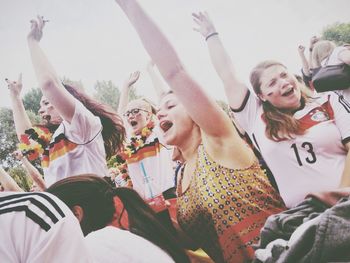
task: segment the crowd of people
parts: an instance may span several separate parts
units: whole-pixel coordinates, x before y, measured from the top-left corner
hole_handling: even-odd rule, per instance
[[[333,42],[311,37],[309,60],[305,56],[305,46],[299,46],[298,51],[301,59],[302,77],[292,74],[282,62],[271,60],[259,62],[250,72],[250,88],[238,78],[233,62],[221,41],[219,32],[206,12],[192,13],[196,31],[201,34],[207,45],[212,64],[223,84],[230,110],[229,115],[210,97],[186,69],[171,43],[136,0],[115,0],[136,31],[151,60],[147,68],[158,97],[157,105],[144,98],[129,100],[130,90],[140,77],[140,71],[132,72],[123,85],[117,111],[93,99],[78,88],[62,83],[40,44],[46,20],[41,15],[32,21],[27,40],[33,66],[42,93],[39,114],[42,119],[41,124],[32,124],[26,112],[21,98],[22,82],[21,76],[15,81],[6,79],[9,90],[16,132],[19,141],[18,149],[14,154],[34,181],[31,192],[25,193],[4,169],[0,167],[0,182],[4,191],[0,192],[0,256],[4,262],[252,262],[322,262],[350,260],[349,244],[350,232],[342,229],[350,229],[350,153],[350,109],[349,94],[350,82],[345,85],[331,79],[322,91],[315,80],[321,69],[331,65],[350,66],[350,50],[348,45],[336,47]],[[40,159],[43,175],[31,162]],[[343,237],[334,243],[334,234]]]

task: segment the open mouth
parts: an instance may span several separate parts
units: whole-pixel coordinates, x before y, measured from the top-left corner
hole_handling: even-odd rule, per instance
[[[164,132],[168,131],[173,125],[173,123],[169,121],[163,121],[160,123],[160,127],[163,131]]]
[[[282,96],[288,96],[294,93],[294,88],[293,87],[289,87],[291,88],[287,88],[289,89],[283,93]]]
[[[131,121],[130,124],[133,128],[134,127],[138,124],[137,121]]]
[[[50,122],[51,118],[51,116],[49,115],[46,115],[42,116],[42,119],[47,122]]]

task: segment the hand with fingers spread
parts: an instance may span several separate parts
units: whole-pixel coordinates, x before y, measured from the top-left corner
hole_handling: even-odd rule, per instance
[[[216,33],[216,30],[214,25],[208,15],[207,12],[201,12],[197,13],[192,13],[192,16],[194,21],[197,25],[198,26],[193,29],[203,35],[203,37],[207,39],[210,34]]]
[[[20,73],[17,81],[12,81],[6,78],[5,81],[6,81],[8,85],[8,89],[10,90],[11,94],[15,95],[16,96],[20,96],[20,95],[22,88],[22,74]]]
[[[44,20],[44,18],[45,17],[37,15],[37,20],[34,19],[30,21],[31,23],[31,28],[29,33],[27,37],[28,39],[29,40],[40,41],[42,37],[43,33],[43,29],[45,25],[46,22],[48,22],[48,20]]]
[[[128,79],[124,82],[124,87],[128,87],[128,88],[132,87],[132,85],[136,83],[139,78],[140,74],[140,71],[136,71],[130,74]]]

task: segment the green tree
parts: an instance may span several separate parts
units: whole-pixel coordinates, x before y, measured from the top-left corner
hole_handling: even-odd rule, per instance
[[[5,167],[13,167],[16,162],[16,161],[11,154],[16,149],[18,141],[13,120],[12,110],[11,110],[7,108],[0,108],[0,163]]]
[[[23,103],[26,110],[34,113],[37,114],[40,107],[40,101],[42,96],[42,92],[40,88],[33,88],[25,94],[23,98]]]
[[[322,38],[328,40],[334,41],[337,45],[341,45],[345,43],[350,43],[350,23],[335,23],[333,24],[328,26],[323,30],[322,34]]]
[[[12,168],[7,172],[10,174],[10,175],[23,190],[28,191],[29,191],[33,183],[32,179],[30,177],[22,166],[16,166]]]
[[[117,110],[119,102],[120,96],[120,91],[116,85],[111,81],[97,81],[94,87],[95,91],[93,95],[93,97],[97,100],[110,106],[115,110]],[[140,97],[141,96],[137,95],[136,91],[133,87],[129,92],[129,101],[132,100],[136,99]]]
[[[94,86],[95,93],[94,91],[93,97],[97,100],[110,106],[115,110],[117,110],[120,94],[120,92],[117,86],[111,81],[97,81]]]

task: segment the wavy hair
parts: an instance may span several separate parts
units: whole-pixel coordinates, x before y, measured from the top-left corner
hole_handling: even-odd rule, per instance
[[[323,41],[319,41],[314,45],[311,56],[311,64],[313,68],[322,67],[321,62],[327,58],[331,55],[336,46],[334,42],[327,40],[321,40]]]
[[[111,222],[116,211],[113,198],[117,197],[121,200],[123,207],[122,211],[118,214],[119,224],[125,209],[127,213],[129,222],[129,231],[148,240],[164,250],[173,258],[175,262],[184,263],[190,262],[185,252],[175,239],[156,217],[155,213],[133,189],[121,187],[117,188],[113,187],[103,178],[93,175],[85,174],[87,175],[72,176],[59,181],[50,186],[46,191],[53,194],[59,198],[71,209],[76,205],[82,207],[84,214],[81,225],[84,235],[105,227]]]
[[[306,129],[300,125],[300,121],[293,117],[293,112],[277,108],[267,101],[262,101],[263,111],[264,111],[263,118],[266,124],[266,128],[265,133],[268,138],[274,141],[278,141],[292,139],[297,135],[301,135],[305,133]],[[261,75],[267,68],[278,65],[286,68],[286,66],[279,62],[271,60],[267,60],[260,63],[251,71],[250,77],[250,81],[255,93],[259,96],[261,93]],[[308,96],[306,91],[306,87],[302,86],[301,91],[302,96],[301,99],[301,104],[305,106]],[[300,81],[296,79],[299,85],[304,85]]]
[[[72,86],[67,84],[63,84],[66,90],[73,96],[83,104],[89,111],[100,118],[103,127],[102,132],[102,136],[104,141],[104,145],[106,153],[106,158],[108,159],[120,150],[123,142],[125,138],[125,129],[121,117],[109,106],[105,104],[99,102],[93,99],[86,94],[82,91]]]

